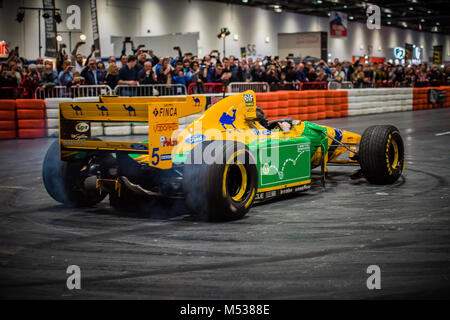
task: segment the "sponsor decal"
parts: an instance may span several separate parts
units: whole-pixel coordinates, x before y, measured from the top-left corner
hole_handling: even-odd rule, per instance
[[[132,116],[136,116],[136,111],[131,105],[127,106],[124,103],[123,105],[124,109],[128,111],[130,117]]]
[[[84,122],[80,122],[75,125],[75,129],[77,132],[84,133],[88,131],[90,127],[90,125],[88,123]]]
[[[161,136],[160,139],[161,147],[174,146],[178,145],[177,144],[177,139],[173,139],[173,140],[169,138],[168,140],[165,136]]]
[[[188,137],[184,140],[184,142],[190,144],[195,144],[204,141],[206,138],[206,136],[202,134],[195,134]]]
[[[97,103],[96,105],[97,109],[101,111],[101,115],[103,116],[107,115],[105,116],[109,116],[109,111],[104,105],[100,106]]]
[[[172,155],[170,154],[161,154],[161,161],[165,161],[170,160],[172,159]]]
[[[269,191],[267,192],[261,192],[256,194],[255,197],[255,201],[263,201],[263,200],[283,195],[288,194],[294,193],[307,190],[311,188],[311,184],[305,184],[307,185],[303,185],[295,187],[290,187],[285,189]]]
[[[194,104],[195,107],[200,106],[200,99],[197,97],[192,97]]]
[[[164,107],[156,108],[154,109],[153,113],[155,117],[172,117],[177,116],[177,108],[172,106],[173,105],[165,105]]]
[[[74,106],[73,104],[70,104],[71,108],[74,110],[76,115],[83,115],[83,113],[81,107],[80,107],[77,105]]]
[[[271,135],[272,132],[269,130],[266,129],[261,131],[263,133],[261,134],[267,135]]]
[[[133,149],[138,150],[148,150],[147,146],[142,144],[132,144],[129,146]]]
[[[86,144],[86,140],[82,139],[83,140],[71,140],[65,141],[64,140],[63,145],[68,145],[68,146],[72,145],[77,146],[84,145]]]
[[[79,140],[80,139],[86,139],[89,137],[85,134],[72,134],[70,135],[71,139]]]
[[[226,129],[225,125],[230,125],[235,129],[234,123],[236,118],[236,109],[234,109],[232,110],[233,114],[232,116],[228,115],[225,111],[222,115],[219,120],[220,124],[224,127],[225,131],[227,128]]]
[[[251,94],[244,94],[243,97],[244,97],[245,105],[248,106],[254,106],[254,102],[253,95]]]
[[[280,190],[280,195],[288,194],[293,192],[294,191],[293,188],[288,188]]]
[[[309,184],[304,184],[306,185],[302,185],[294,188],[294,192],[297,192],[307,190],[311,188],[311,185]]]
[[[154,132],[168,131],[170,130],[172,131],[177,129],[178,127],[178,123],[163,123],[161,124],[156,124],[153,126],[154,130]]]

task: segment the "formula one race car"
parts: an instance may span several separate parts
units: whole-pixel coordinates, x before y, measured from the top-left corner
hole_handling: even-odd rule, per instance
[[[268,122],[259,113],[254,91],[228,96],[206,109],[207,96],[166,97],[100,97],[100,102],[60,104],[60,138],[49,149],[43,162],[43,180],[48,193],[56,200],[68,206],[92,206],[109,196],[111,206],[136,208],[137,204],[159,198],[185,199],[187,209],[204,220],[231,220],[243,217],[255,202],[264,201],[278,196],[308,190],[311,185],[311,169],[319,167],[324,184],[329,163],[358,166],[359,170],[353,174],[354,179],[364,177],[372,184],[393,184],[401,175],[405,164],[404,145],[398,129],[389,125],[378,125],[367,128],[362,135],[309,122],[286,118]],[[149,127],[148,141],[140,142],[101,141],[90,136],[91,122],[147,122]],[[179,118],[199,113],[198,117],[179,133]]]

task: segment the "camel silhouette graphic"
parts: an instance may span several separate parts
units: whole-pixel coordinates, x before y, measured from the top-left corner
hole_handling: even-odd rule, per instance
[[[235,130],[236,128],[233,123],[234,123],[236,116],[236,109],[233,109],[232,112],[233,112],[233,116],[228,115],[226,112],[223,113],[219,120],[220,124],[221,123],[225,130],[228,129],[224,126],[227,125],[231,125]]]
[[[123,106],[129,113],[129,116],[132,116],[132,114],[130,113],[134,112],[134,116],[136,116],[136,112],[134,108],[132,106],[128,106],[128,108],[124,103]]]
[[[78,105],[74,106],[72,105],[74,104],[70,104],[71,108],[74,110],[75,110],[77,116],[79,112],[81,116],[82,114],[83,116],[82,110]]]
[[[195,104],[193,105],[196,106],[200,106],[200,99],[197,97],[193,97],[193,100]]]
[[[96,106],[97,106],[97,110],[98,109],[101,111],[102,115],[103,116],[104,116],[104,112],[106,112],[106,115],[109,116],[109,114],[108,109],[104,106],[99,107],[98,103]]]

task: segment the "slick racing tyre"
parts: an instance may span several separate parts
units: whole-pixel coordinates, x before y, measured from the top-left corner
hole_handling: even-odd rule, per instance
[[[69,207],[83,207],[92,206],[105,199],[106,193],[100,193],[94,188],[90,188],[86,189],[85,183],[88,178],[93,179],[93,175],[89,173],[91,162],[96,156],[94,155],[87,156],[85,159],[75,162],[62,161],[60,157],[60,149],[59,142],[57,139],[50,147],[47,152],[44,159],[42,173],[44,186],[51,197],[57,201]],[[106,160],[104,155],[102,159],[96,159],[96,161],[102,161]]]
[[[248,212],[253,203],[257,189],[257,171],[256,162],[250,151],[242,144],[231,141],[207,141],[197,144],[190,154],[184,166],[183,188],[188,209],[204,221],[226,221],[240,219]],[[196,154],[212,155],[207,160],[204,156],[196,160]]]
[[[404,168],[405,157],[404,150],[404,144],[399,131],[396,127],[388,125],[378,125],[367,128],[362,135],[359,148],[359,160],[363,174],[370,183],[377,184],[391,184],[398,180],[401,175]]]

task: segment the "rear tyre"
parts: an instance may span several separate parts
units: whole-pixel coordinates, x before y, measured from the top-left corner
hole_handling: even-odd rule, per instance
[[[257,188],[257,171],[256,162],[253,156],[249,150],[245,145],[231,141],[207,141],[197,145],[191,152],[190,157],[184,167],[183,189],[185,194],[186,205],[191,212],[198,216],[201,220],[208,221],[226,221],[240,219],[248,212],[252,205],[254,200]],[[202,151],[205,149],[213,152],[205,152],[211,155],[211,161],[203,159],[200,164],[194,164],[193,156],[198,150]]]
[[[405,155],[404,154],[404,144],[399,131],[396,127],[389,125],[379,125],[367,128],[362,135],[359,148],[359,160],[363,174],[370,183],[377,184],[391,184],[398,180],[401,175],[404,168]]]
[[[57,139],[50,147],[47,152],[44,159],[42,173],[44,186],[51,197],[57,201],[69,207],[77,207],[92,206],[105,199],[106,193],[100,194],[95,191],[85,189],[85,180],[91,176],[88,171],[90,165],[89,161],[93,158],[89,156],[78,162],[72,162],[62,161],[60,157],[60,149],[59,142]]]

